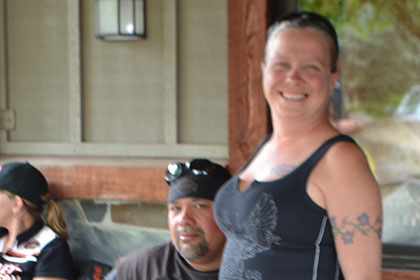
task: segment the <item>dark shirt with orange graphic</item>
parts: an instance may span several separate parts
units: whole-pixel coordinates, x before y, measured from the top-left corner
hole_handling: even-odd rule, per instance
[[[75,275],[69,247],[65,239],[60,237],[40,220],[24,232],[18,235],[12,247],[8,250],[0,255],[0,280],[7,279],[16,279],[29,280],[35,277],[51,277],[69,279],[74,279]],[[3,229],[0,232],[0,248],[4,248],[7,237],[7,231]]]

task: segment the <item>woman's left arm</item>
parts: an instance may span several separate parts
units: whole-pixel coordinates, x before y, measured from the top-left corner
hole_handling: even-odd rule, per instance
[[[341,142],[333,146],[325,156],[320,169],[319,186],[324,195],[326,207],[332,228],[339,261],[345,279],[370,280],[382,279],[382,244],[381,240],[382,220],[382,209],[380,189],[370,169],[363,151],[353,143]]]

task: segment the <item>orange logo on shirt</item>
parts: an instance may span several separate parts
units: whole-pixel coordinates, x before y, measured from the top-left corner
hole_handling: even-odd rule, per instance
[[[94,269],[95,270],[92,276],[93,279],[95,280],[99,280],[103,279],[101,277],[103,270],[99,265],[96,265],[95,264]]]

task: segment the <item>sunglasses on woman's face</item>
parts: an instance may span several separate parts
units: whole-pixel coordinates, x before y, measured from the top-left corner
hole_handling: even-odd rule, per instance
[[[192,160],[194,161],[184,163],[180,162],[173,162],[168,165],[167,168],[165,175],[165,180],[168,184],[169,185],[178,179],[186,175],[208,175],[207,171],[204,170],[206,165],[208,165],[208,161],[204,160]]]

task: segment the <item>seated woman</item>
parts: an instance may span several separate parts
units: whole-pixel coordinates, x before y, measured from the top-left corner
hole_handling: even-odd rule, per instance
[[[1,207],[0,216],[0,279],[26,279],[43,280],[74,279],[75,275],[69,247],[65,239],[67,235],[67,229],[63,214],[59,205],[54,202],[49,195],[47,182],[43,175],[34,167],[26,162],[10,162],[0,166],[0,203]],[[46,225],[41,217],[44,210],[44,205],[47,205]]]

